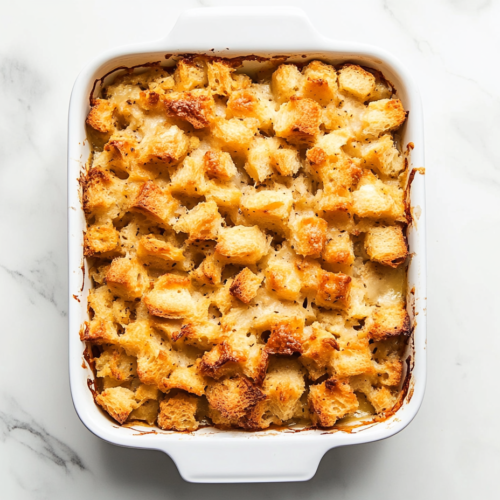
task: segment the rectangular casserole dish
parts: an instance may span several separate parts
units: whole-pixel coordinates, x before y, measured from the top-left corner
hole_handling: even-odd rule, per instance
[[[395,58],[383,50],[371,46],[330,40],[318,34],[302,11],[294,8],[228,8],[191,9],[183,14],[167,37],[159,41],[115,49],[100,56],[85,67],[76,80],[71,97],[69,116],[68,157],[69,287],[69,365],[71,390],[75,408],[84,425],[94,434],[111,443],[121,446],[165,451],[174,461],[182,477],[190,482],[262,482],[307,480],[314,476],[322,456],[334,447],[371,442],[390,437],[405,428],[415,416],[423,399],[426,371],[426,296],[425,207],[422,109],[418,92],[407,72]],[[413,337],[408,344],[404,399],[399,409],[385,420],[357,427],[349,432],[340,431],[306,430],[300,432],[270,430],[257,432],[227,431],[205,428],[191,434],[160,432],[152,432],[151,428],[130,428],[117,426],[95,405],[88,384],[93,375],[89,368],[82,368],[83,345],[78,334],[83,323],[88,319],[87,298],[90,282],[82,251],[85,219],[81,203],[80,176],[89,157],[89,143],[86,139],[85,120],[89,110],[89,97],[96,81],[118,67],[129,67],[169,59],[172,54],[206,53],[228,57],[256,55],[264,57],[290,56],[289,61],[306,62],[316,58],[335,64],[349,61],[379,70],[393,83],[404,106],[410,113],[402,133],[403,150],[410,143],[414,144],[409,166],[411,187],[410,198],[412,221],[408,228],[408,237],[411,259],[408,273],[407,296],[408,311],[412,319]]]

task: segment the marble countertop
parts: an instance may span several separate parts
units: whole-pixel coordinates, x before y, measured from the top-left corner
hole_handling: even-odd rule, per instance
[[[500,333],[493,316],[499,307],[500,268],[494,265],[500,225],[500,154],[498,150],[500,105],[500,69],[494,47],[500,47],[500,3],[489,0],[367,0],[348,2],[317,0],[264,1],[150,0],[146,3],[129,0],[28,1],[3,3],[0,23],[0,224],[3,243],[0,247],[0,305],[3,321],[0,356],[0,477],[2,499],[97,499],[230,498],[249,499],[264,495],[274,498],[408,499],[493,498],[500,464],[499,397],[495,397]],[[162,453],[119,448],[101,441],[84,429],[73,408],[68,384],[67,353],[66,156],[67,109],[72,85],[83,64],[100,52],[115,45],[161,38],[173,25],[180,11],[191,6],[250,4],[296,5],[304,9],[319,31],[332,38],[367,42],[386,48],[406,63],[421,89],[425,115],[428,229],[428,386],[423,406],[413,423],[402,433],[382,442],[332,450],[324,458],[314,479],[307,483],[254,485],[196,485],[184,483],[170,458]]]

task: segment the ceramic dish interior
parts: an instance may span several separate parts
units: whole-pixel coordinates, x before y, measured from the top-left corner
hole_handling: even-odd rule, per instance
[[[335,41],[321,37],[300,10],[289,8],[215,8],[186,11],[166,38],[157,42],[122,48],[104,54],[85,68],[75,83],[70,104],[68,148],[69,287],[69,355],[71,390],[75,407],[81,420],[90,431],[107,441],[121,446],[162,450],[171,456],[184,479],[195,482],[230,482],[297,481],[310,479],[314,474],[324,453],[333,447],[370,442],[386,438],[404,429],[415,416],[422,401],[425,385],[426,356],[425,206],[422,113],[418,92],[406,71],[390,54],[373,47]],[[411,114],[401,133],[404,147],[411,143],[415,146],[410,157],[410,199],[412,220],[407,234],[411,256],[408,273],[407,296],[408,311],[412,319],[413,335],[405,356],[407,364],[403,399],[398,410],[383,420],[370,422],[348,430],[271,430],[255,432],[233,431],[220,431],[214,428],[205,428],[190,434],[166,432],[145,427],[118,427],[94,403],[88,383],[94,377],[86,363],[82,363],[83,346],[77,333],[88,318],[87,299],[90,282],[82,251],[85,217],[82,211],[80,177],[90,153],[84,123],[89,110],[89,97],[94,89],[96,95],[107,74],[121,67],[129,68],[159,61],[166,65],[173,64],[173,56],[188,53],[202,53],[227,57],[245,57],[255,55],[266,59],[284,55],[289,62],[306,62],[315,58],[336,65],[346,62],[353,62],[381,71],[397,90],[397,95]],[[245,63],[248,71],[257,70],[265,61],[256,60]]]

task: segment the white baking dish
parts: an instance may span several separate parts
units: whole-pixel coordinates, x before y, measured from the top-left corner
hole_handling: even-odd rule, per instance
[[[326,39],[317,33],[303,12],[294,8],[229,8],[191,9],[183,14],[167,37],[159,41],[115,49],[102,55],[87,65],[78,77],[72,92],[69,115],[68,160],[69,276],[69,360],[71,389],[75,408],[84,425],[97,436],[116,445],[164,451],[173,459],[185,480],[195,482],[248,482],[309,480],[314,474],[324,453],[334,447],[371,442],[389,437],[404,429],[416,415],[423,399],[426,371],[426,298],[425,201],[423,169],[416,174],[411,191],[411,204],[414,221],[409,229],[408,237],[412,258],[408,275],[409,311],[414,318],[414,343],[409,348],[412,366],[408,393],[403,404],[396,414],[382,422],[361,427],[350,433],[309,430],[296,433],[288,431],[265,431],[252,433],[240,431],[220,431],[208,427],[191,434],[161,432],[144,434],[136,430],[117,426],[95,405],[86,381],[93,374],[82,366],[83,345],[79,339],[79,329],[87,317],[87,296],[90,282],[87,267],[82,268],[82,249],[85,221],[80,199],[79,175],[90,154],[84,124],[89,108],[89,96],[95,81],[119,66],[132,67],[146,62],[165,61],[166,54],[209,53],[230,57],[255,54],[263,56],[286,55],[297,56],[301,63],[316,57],[335,64],[345,61],[352,61],[380,70],[395,86],[406,109],[411,111],[403,132],[403,144],[414,143],[410,168],[424,167],[422,110],[418,91],[405,69],[389,53],[375,47]]]

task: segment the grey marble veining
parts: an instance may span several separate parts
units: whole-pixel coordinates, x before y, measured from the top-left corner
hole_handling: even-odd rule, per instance
[[[3,2],[0,22],[0,304],[2,322],[0,350],[0,498],[5,499],[111,499],[218,498],[349,499],[496,498],[496,474],[500,465],[500,436],[497,423],[500,407],[496,386],[500,334],[498,324],[500,270],[495,261],[500,241],[500,151],[498,147],[500,106],[500,68],[496,60],[500,39],[500,3],[490,0],[363,0],[352,2],[317,0],[176,0],[150,0],[146,6],[132,0]],[[323,460],[314,479],[308,483],[264,485],[194,485],[183,483],[171,459],[162,453],[120,448],[102,442],[83,427],[74,411],[69,390],[67,363],[66,151],[67,109],[73,81],[85,62],[109,47],[164,37],[183,8],[218,5],[295,5],[303,8],[319,31],[328,37],[376,44],[392,52],[408,66],[420,89],[424,106],[428,219],[428,388],[422,409],[408,429],[387,441],[329,451]]]

